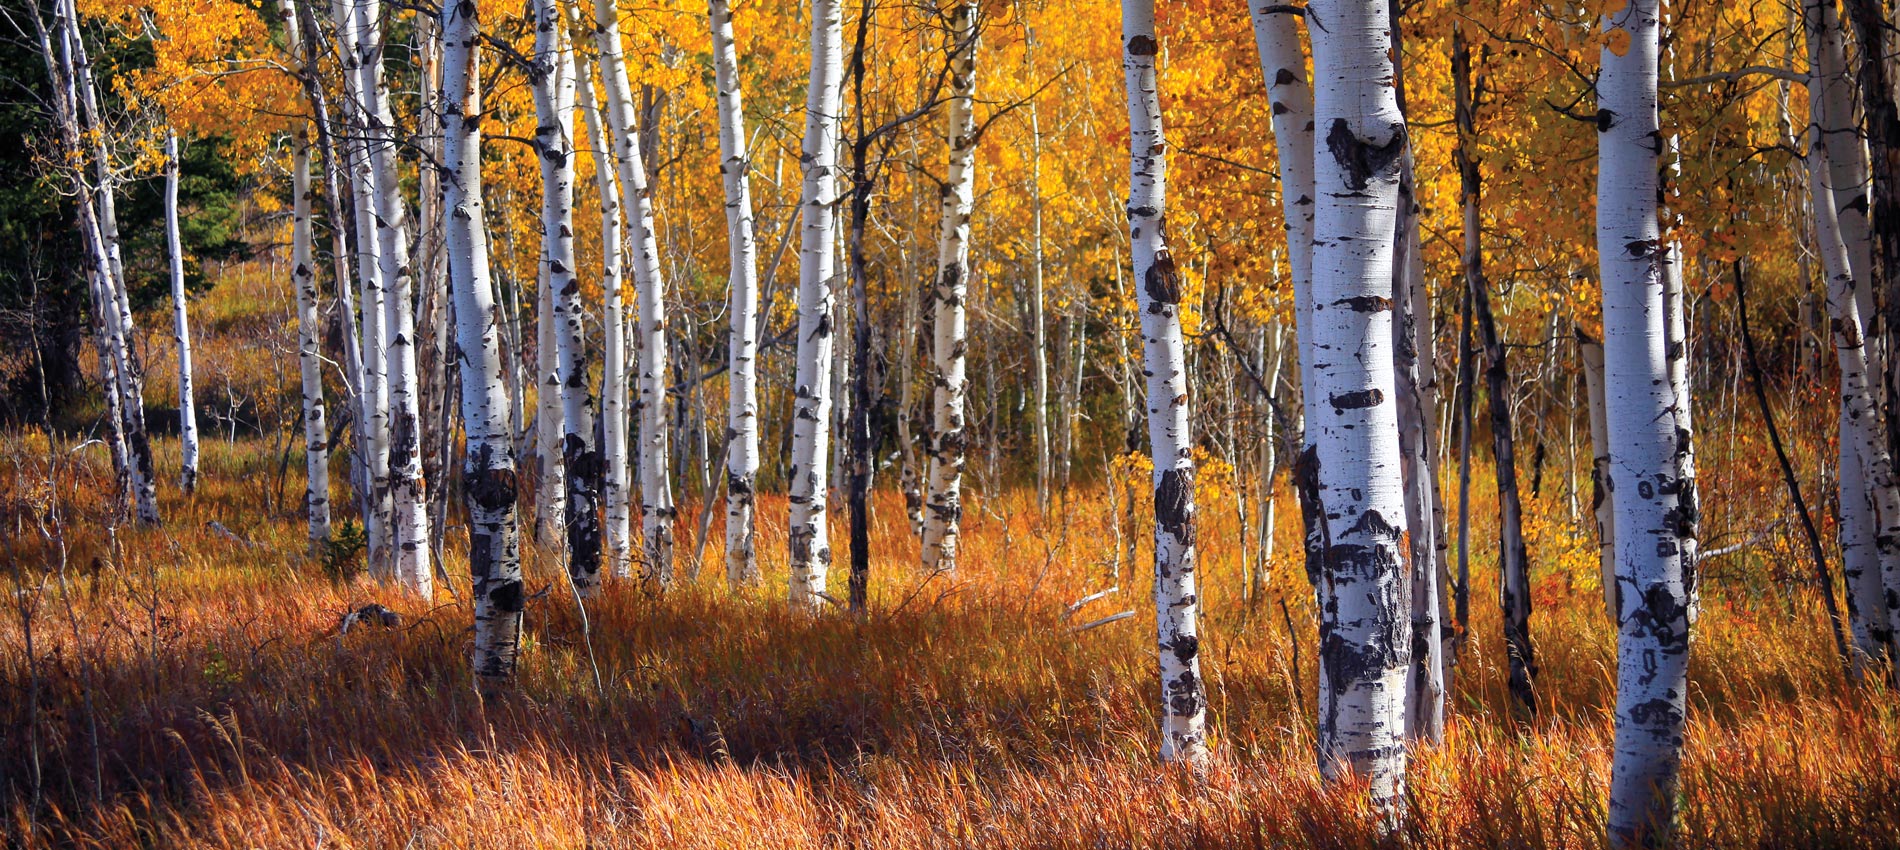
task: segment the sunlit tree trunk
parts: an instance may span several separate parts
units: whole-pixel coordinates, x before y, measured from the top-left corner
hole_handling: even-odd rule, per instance
[[[165,198],[166,231],[174,324],[174,334],[178,355],[178,386],[181,450],[181,488],[187,493],[193,492],[198,474],[199,448],[192,379],[192,357],[178,202],[180,171],[178,140],[175,132],[167,132],[165,144],[166,175]]]
[[[631,249],[629,261],[639,303],[635,344],[637,355],[634,408],[639,417],[638,452],[646,579],[663,588],[671,583],[673,572],[673,524],[676,512],[670,488],[666,394],[667,390],[664,291],[655,237],[647,173],[634,120],[634,107],[618,24],[617,8],[612,0],[595,0],[595,28],[601,72],[606,93],[606,123],[617,158],[621,208]]]
[[[382,308],[381,320],[385,409],[384,436],[389,496],[388,541],[392,548],[394,575],[403,586],[427,598],[432,592],[430,525],[422,466],[422,429],[416,352],[409,214],[398,171],[396,129],[383,76],[384,27],[378,2],[359,2],[355,8],[359,39],[361,112],[367,128],[369,161],[375,177],[374,223]]]
[[[956,570],[961,514],[961,479],[967,434],[965,416],[967,334],[965,301],[968,291],[970,218],[973,205],[975,131],[973,105],[975,83],[976,3],[963,2],[950,9],[946,35],[949,50],[953,52],[947,126],[949,158],[940,208],[937,272],[930,299],[934,384],[932,429],[930,434],[928,484],[924,514],[923,565],[926,570],[948,572]]]
[[[114,183],[107,144],[108,135],[81,32],[75,0],[59,0],[58,13],[61,43],[55,80],[64,88],[66,130],[73,136],[65,142],[74,160],[89,154],[97,185],[87,188],[77,172],[74,177],[93,223],[89,230],[98,259],[99,309],[117,381],[106,385],[106,391],[118,393],[119,433],[123,435],[127,475],[136,516],[142,524],[159,525],[154,458],[145,426],[142,369],[134,344],[135,325],[123,276],[114,193]],[[84,147],[89,136],[90,151]]]
[[[562,413],[561,380],[557,344],[555,340],[558,309],[548,270],[552,262],[547,243],[558,240],[557,232],[547,229],[544,221],[537,274],[536,313],[536,339],[534,381],[537,386],[534,431],[538,478],[534,500],[534,539],[537,544],[546,547],[558,547],[564,544],[564,518],[566,498],[565,467],[560,456],[565,425]],[[542,215],[550,213],[554,188],[550,182],[553,169],[543,153],[536,151],[544,178]],[[537,130],[537,146],[541,129],[550,126],[544,123]]]
[[[600,400],[601,427],[599,451],[604,461],[601,493],[609,569],[616,578],[631,577],[630,475],[627,451],[627,416],[626,341],[621,288],[622,276],[623,241],[616,173],[596,100],[593,65],[575,52],[575,72],[583,115],[586,124],[600,205],[603,307],[603,359]]]
[[[361,384],[358,391],[358,417],[353,425],[360,431],[359,449],[364,453],[364,522],[369,573],[384,580],[394,578],[392,496],[389,473],[389,389],[387,381],[386,280],[383,274],[383,242],[378,233],[379,176],[373,157],[372,129],[365,88],[368,76],[363,62],[363,43],[374,38],[365,32],[366,18],[358,12],[370,0],[333,0],[333,15],[337,30],[345,96],[343,111],[347,128],[340,143],[352,198],[359,296]]]
[[[1029,181],[1031,224],[1031,309],[1034,406],[1032,416],[1036,457],[1036,475],[1038,506],[1045,513],[1049,510],[1053,478],[1049,408],[1050,365],[1048,347],[1045,282],[1044,213],[1045,201],[1041,185],[1043,140],[1038,106],[1032,93],[1027,106],[1031,148]],[[1036,44],[1033,30],[1026,29],[1026,62],[1033,62]]]
[[[1617,515],[1618,673],[1614,756],[1608,820],[1610,842],[1621,846],[1666,843],[1675,822],[1689,650],[1688,589],[1682,561],[1678,453],[1687,449],[1688,433],[1678,425],[1670,386],[1664,296],[1666,251],[1656,213],[1659,186],[1657,100],[1659,25],[1656,0],[1635,0],[1604,19],[1606,35],[1599,81],[1598,250],[1603,292],[1605,374],[1612,485]]]
[[[567,544],[569,581],[584,595],[599,583],[601,544],[599,497],[602,461],[596,446],[589,360],[585,340],[586,309],[576,271],[573,221],[574,173],[573,116],[578,78],[565,36],[565,21],[557,0],[535,0],[536,51],[534,59],[534,95],[538,122],[536,137],[543,182],[541,221],[546,287],[552,295],[552,313],[541,320],[551,325],[556,360],[554,373],[544,377],[543,390],[556,396],[562,431],[548,462],[562,467],[562,520]]]
[[[445,194],[446,236],[461,363],[461,403],[466,434],[465,476],[469,516],[469,552],[475,624],[473,666],[479,689],[495,688],[513,676],[519,645],[524,602],[516,505],[517,467],[510,424],[511,406],[499,333],[499,309],[491,283],[482,194],[479,72],[479,0],[462,0],[446,5],[442,14],[443,62],[443,181]]]
[[[759,286],[750,181],[750,161],[729,0],[711,0],[709,14],[712,38],[721,161],[728,235],[730,339],[728,343],[729,387],[727,414],[727,488],[725,545],[728,583],[735,588],[760,581],[755,549],[754,492],[760,461],[757,385]]]
[[[1320,663],[1331,706],[1320,722],[1320,758],[1326,776],[1364,775],[1375,807],[1392,815],[1402,806],[1406,763],[1404,740],[1405,685],[1411,642],[1403,548],[1405,513],[1393,366],[1391,283],[1400,172],[1408,135],[1394,94],[1388,8],[1384,0],[1330,0],[1309,4],[1308,15],[1325,23],[1310,28],[1315,72],[1315,126],[1326,146],[1315,154],[1316,209],[1313,240],[1311,410],[1312,484],[1323,517]]]
[[[837,196],[836,173],[843,56],[842,13],[837,0],[812,0],[811,62],[801,163],[804,177],[801,198],[801,256],[790,493],[789,564],[789,600],[793,608],[812,610],[821,606],[831,557],[826,520],[827,481],[831,415],[831,377],[834,330],[831,319],[836,256],[833,229]]]
[[[1122,0],[1123,65],[1130,126],[1130,188],[1127,205],[1133,272],[1138,288],[1151,457],[1153,461],[1155,570],[1154,594],[1160,681],[1162,759],[1200,767],[1206,763],[1205,688],[1200,676],[1195,538],[1195,479],[1188,402],[1188,372],[1181,321],[1182,279],[1168,248],[1165,222],[1167,161],[1159,91],[1153,0]]]
[[[299,364],[300,368],[307,481],[305,503],[308,520],[308,534],[312,551],[317,551],[330,539],[329,466],[327,419],[322,383],[321,322],[318,306],[319,296],[314,268],[311,211],[310,148],[307,128],[299,127],[293,139],[293,193],[292,280],[297,299]],[[294,23],[294,15],[285,19]]]

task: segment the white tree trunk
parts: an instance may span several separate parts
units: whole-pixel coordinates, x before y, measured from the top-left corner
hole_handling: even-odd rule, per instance
[[[727,485],[725,545],[728,583],[734,588],[758,583],[759,575],[755,549],[754,492],[760,461],[756,360],[758,349],[759,287],[752,201],[749,182],[750,163],[729,0],[710,0],[709,18],[713,47],[722,174],[728,232],[730,338],[728,344],[729,388],[727,426]]]
[[[360,359],[362,376],[358,392],[356,423],[364,471],[364,521],[369,572],[383,581],[394,577],[392,496],[389,475],[389,396],[386,367],[387,358],[385,284],[382,268],[383,246],[377,228],[378,176],[372,157],[370,117],[365,108],[365,79],[361,45],[367,38],[358,6],[370,0],[334,0],[333,13],[337,28],[345,94],[344,113],[347,130],[341,145],[352,196],[360,312]]]
[[[597,104],[592,66],[575,51],[575,69],[601,207],[603,315],[603,352],[600,456],[605,460],[601,485],[608,568],[617,579],[631,577],[630,476],[627,451],[627,410],[626,344],[621,287],[622,277],[623,240],[617,182],[609,144]]]
[[[1602,589],[1606,609],[1613,621],[1619,609],[1617,600],[1614,496],[1611,490],[1611,476],[1604,374],[1605,370],[1603,345],[1580,331],[1578,335],[1580,352],[1586,381],[1592,450],[1593,511],[1596,519]]]
[[[648,180],[635,124],[631,90],[613,0],[595,0],[594,11],[599,59],[607,100],[607,127],[615,146],[622,206],[632,251],[630,264],[639,304],[635,345],[638,355],[634,408],[640,418],[638,431],[642,529],[644,539],[646,579],[663,588],[671,584],[673,572],[673,522],[676,514],[669,482],[666,385],[664,286],[659,265]]]
[[[950,10],[946,37],[949,50],[956,51],[951,64],[947,130],[949,158],[940,209],[937,270],[929,304],[932,318],[933,421],[929,442],[922,559],[925,570],[951,572],[956,569],[961,512],[961,473],[965,458],[966,426],[964,407],[967,384],[965,300],[968,292],[970,220],[974,188],[974,96],[977,5],[962,1]]]
[[[546,219],[555,208],[553,167],[544,152],[536,151],[543,178],[542,205],[542,236],[537,275],[536,312],[536,348],[534,380],[536,387],[535,449],[538,478],[535,495],[534,538],[537,545],[552,548],[564,546],[565,478],[560,452],[565,428],[561,395],[561,376],[555,339],[558,309],[549,271],[553,261],[548,243],[559,239],[558,232],[547,227]],[[544,119],[537,129],[537,145],[542,130],[553,129]]]
[[[790,493],[789,564],[789,601],[794,609],[816,610],[822,603],[831,556],[826,518],[827,479],[831,413],[830,373],[835,330],[830,321],[836,260],[833,226],[837,198],[836,173],[842,78],[842,14],[838,0],[812,0],[811,60],[802,155],[803,186],[801,196],[801,254]]]
[[[516,461],[510,424],[511,402],[504,375],[504,358],[499,337],[499,310],[489,276],[489,261],[482,200],[479,72],[478,68],[479,0],[462,0],[444,7],[441,30],[443,42],[443,179],[446,214],[446,246],[449,253],[461,368],[461,403],[466,434],[465,476],[469,515],[469,552],[475,625],[473,666],[480,689],[495,688],[512,677],[518,652],[524,602],[516,505]]]
[[[1314,127],[1325,136],[1325,150],[1315,153],[1316,208],[1313,245],[1311,377],[1308,426],[1316,465],[1311,478],[1323,516],[1320,663],[1329,711],[1320,718],[1320,755],[1323,772],[1335,779],[1350,771],[1367,778],[1374,807],[1393,815],[1403,803],[1406,756],[1404,745],[1405,684],[1411,641],[1404,562],[1405,518],[1393,358],[1391,286],[1400,170],[1408,136],[1394,94],[1388,9],[1385,0],[1331,0],[1309,4],[1308,15],[1324,23],[1310,28],[1315,72]]]
[[[567,545],[569,578],[583,596],[599,583],[601,541],[599,507],[601,456],[595,444],[593,408],[585,334],[586,305],[581,296],[573,234],[574,163],[573,118],[577,85],[582,84],[565,37],[565,21],[557,0],[535,0],[536,40],[534,95],[538,120],[536,139],[543,179],[542,248],[545,258],[545,284],[552,297],[552,313],[543,316],[554,337],[556,368],[544,380],[542,388],[559,402],[555,414],[564,427],[545,462],[562,470],[561,515]],[[591,93],[592,80],[584,80]]]
[[[178,356],[178,386],[181,450],[181,487],[185,493],[193,493],[198,474],[199,444],[195,412],[192,376],[192,357],[178,203],[180,172],[178,142],[176,132],[167,132],[165,144],[166,172],[165,205],[167,242],[174,318],[174,333]]]
[[[74,159],[84,152],[83,136],[90,136],[90,155],[97,185],[89,189],[81,185],[79,195],[90,206],[85,215],[93,220],[87,228],[92,250],[98,254],[99,308],[116,379],[105,391],[118,393],[119,422],[115,430],[123,435],[127,476],[137,519],[147,525],[159,525],[154,461],[145,425],[141,363],[134,348],[135,325],[124,283],[114,196],[114,183],[107,144],[108,133],[99,104],[90,64],[78,25],[78,14],[75,0],[61,0],[57,12],[61,34],[58,73],[49,68],[61,86],[68,132],[74,135],[65,142]],[[75,172],[74,181],[83,185],[83,176]]]
[[[299,127],[293,140],[293,229],[292,278],[297,300],[299,361],[301,378],[307,483],[305,497],[310,545],[314,553],[331,537],[330,517],[327,419],[321,373],[323,362],[320,346],[322,331],[318,306],[319,298],[314,266],[311,211],[310,148],[307,127]],[[287,21],[295,22],[295,15],[287,15]]]
[[[1166,146],[1159,93],[1153,0],[1122,0],[1123,65],[1130,126],[1130,189],[1127,206],[1133,273],[1138,285],[1151,459],[1153,463],[1155,571],[1154,595],[1160,680],[1162,759],[1202,767],[1206,762],[1204,683],[1200,678],[1195,538],[1195,481],[1188,401],[1188,373],[1181,320],[1182,281],[1166,242]]]
[[[430,526],[422,464],[422,430],[416,353],[409,215],[399,175],[394,122],[383,77],[384,32],[379,1],[363,0],[355,5],[360,74],[361,113],[367,125],[368,151],[375,187],[374,221],[382,308],[381,327],[384,411],[382,459],[388,482],[388,542],[392,547],[395,576],[403,586],[426,598],[432,594]]]
[[[1678,452],[1687,449],[1687,431],[1678,427],[1670,384],[1664,294],[1666,257],[1656,213],[1658,196],[1657,101],[1659,24],[1656,0],[1634,0],[1602,24],[1609,36],[1601,55],[1599,94],[1598,252],[1603,294],[1606,405],[1616,517],[1619,650],[1615,745],[1608,819],[1610,841],[1617,846],[1665,842],[1674,824],[1689,649],[1688,589],[1683,568],[1679,508]]]

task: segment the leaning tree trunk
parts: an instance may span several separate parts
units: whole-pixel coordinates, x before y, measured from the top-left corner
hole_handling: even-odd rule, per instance
[[[1804,19],[1811,70],[1809,105],[1812,118],[1808,163],[1808,178],[1816,244],[1827,282],[1826,295],[1833,344],[1839,365],[1839,533],[1850,619],[1856,652],[1851,657],[1852,672],[1862,676],[1870,665],[1876,672],[1895,659],[1894,626],[1884,601],[1880,567],[1896,544],[1888,524],[1900,516],[1900,489],[1896,489],[1891,458],[1883,431],[1874,383],[1878,377],[1867,351],[1869,321],[1860,311],[1860,294],[1871,287],[1857,276],[1835,203],[1838,196],[1829,179],[1835,174],[1825,128],[1838,123],[1823,75],[1829,66],[1829,17],[1810,2]]]
[[[1682,561],[1682,525],[1677,455],[1688,448],[1687,431],[1678,427],[1669,378],[1664,297],[1666,251],[1656,213],[1659,185],[1657,100],[1659,25],[1657,0],[1632,0],[1625,10],[1605,19],[1606,40],[1599,83],[1598,259],[1602,277],[1607,405],[1613,491],[1617,494],[1618,676],[1614,754],[1608,821],[1610,842],[1622,846],[1668,842],[1675,820],[1689,650],[1688,589]]]
[[[733,589],[760,581],[755,548],[754,493],[760,461],[757,384],[759,289],[753,212],[749,181],[750,163],[729,0],[711,0],[709,14],[713,45],[722,175],[728,232],[730,338],[728,344],[727,488],[725,545],[728,583]]]
[[[296,292],[298,319],[298,346],[301,383],[307,481],[305,499],[311,552],[319,552],[331,537],[330,519],[327,418],[322,385],[321,329],[312,245],[310,155],[307,127],[298,127],[293,142],[293,286]]]
[[[604,461],[600,488],[604,511],[608,568],[617,579],[631,577],[630,476],[627,451],[627,397],[625,328],[621,293],[623,240],[615,170],[594,92],[592,65],[575,52],[575,73],[594,166],[601,221],[603,315],[603,359],[600,401],[600,453]]]
[[[1614,497],[1611,491],[1611,477],[1606,401],[1604,352],[1602,344],[1579,328],[1577,335],[1585,379],[1593,457],[1592,469],[1593,499],[1592,504],[1597,527],[1600,574],[1605,605],[1610,617],[1614,620],[1618,611],[1616,574]]]
[[[174,318],[174,333],[178,356],[178,389],[181,449],[181,489],[188,494],[194,491],[198,472],[199,448],[192,379],[192,359],[178,203],[180,172],[178,142],[176,132],[167,132],[165,144],[166,174],[165,205],[167,245]]]
[[[950,12],[946,37],[953,55],[947,131],[949,158],[940,209],[937,273],[930,300],[933,333],[932,364],[935,374],[922,557],[925,570],[950,573],[956,569],[961,513],[961,476],[967,436],[965,416],[967,332],[965,302],[968,291],[970,217],[973,205],[975,130],[973,110],[977,13],[976,3],[960,2]]]
[[[1337,779],[1349,771],[1367,778],[1374,807],[1394,817],[1403,803],[1406,760],[1404,742],[1405,681],[1411,650],[1403,544],[1405,524],[1393,364],[1390,291],[1400,172],[1408,135],[1393,89],[1388,8],[1384,0],[1329,0],[1310,4],[1307,13],[1325,24],[1311,27],[1315,74],[1315,128],[1325,136],[1326,150],[1315,155],[1316,210],[1313,249],[1312,398],[1310,491],[1316,496],[1323,523],[1320,662],[1330,710],[1320,718],[1320,760],[1325,775]]]
[[[82,157],[83,138],[90,136],[90,154],[97,186],[79,193],[90,206],[96,250],[103,263],[100,268],[100,308],[117,379],[116,384],[107,384],[107,391],[116,391],[120,422],[115,433],[122,433],[127,462],[126,467],[137,519],[148,526],[160,524],[153,453],[145,426],[142,368],[134,346],[135,325],[123,277],[114,194],[114,183],[107,145],[107,131],[79,25],[75,0],[61,0],[59,14],[62,37],[61,46],[68,130],[75,135],[66,143],[71,157]],[[84,182],[77,173],[74,180]]]
[[[1500,565],[1499,594],[1509,671],[1508,687],[1515,700],[1530,714],[1536,714],[1534,650],[1529,625],[1531,607],[1527,549],[1523,534],[1523,514],[1517,479],[1513,433],[1513,386],[1509,377],[1505,348],[1491,310],[1489,284],[1483,270],[1481,199],[1482,176],[1475,149],[1477,142],[1470,53],[1460,29],[1454,29],[1452,65],[1458,140],[1453,154],[1460,174],[1464,235],[1462,257],[1464,283],[1470,294],[1473,316],[1484,353],[1487,390],[1499,502]]]
[[[595,0],[594,11],[600,66],[607,98],[606,123],[615,147],[621,203],[632,253],[629,261],[639,303],[635,347],[637,353],[635,410],[639,417],[638,438],[642,528],[645,547],[645,579],[664,589],[673,578],[673,525],[676,514],[669,479],[666,389],[667,385],[664,290],[654,232],[652,206],[639,137],[635,130],[634,107],[618,24],[618,12],[613,0]]]
[[[826,524],[827,477],[832,399],[830,378],[834,332],[831,321],[833,294],[831,284],[836,262],[833,225],[837,195],[836,171],[842,74],[842,15],[838,0],[812,0],[811,61],[802,156],[803,167],[801,256],[791,476],[789,547],[789,601],[795,609],[816,610],[823,600],[831,555]]]
[[[1205,689],[1200,676],[1195,538],[1195,481],[1188,401],[1188,372],[1181,321],[1182,279],[1167,247],[1165,226],[1167,157],[1159,92],[1153,0],[1124,0],[1122,7],[1123,62],[1130,128],[1130,189],[1127,206],[1133,273],[1138,285],[1144,370],[1146,374],[1150,454],[1153,461],[1155,572],[1154,594],[1161,693],[1161,758],[1200,768],[1206,764]]]
[[[462,0],[444,7],[441,30],[443,41],[443,172],[446,236],[460,352],[461,405],[466,434],[464,470],[469,514],[469,553],[474,611],[473,667],[480,690],[495,690],[511,679],[516,665],[524,603],[516,506],[517,473],[503,351],[499,336],[499,308],[491,282],[482,197],[480,120],[482,116],[478,68],[479,0]]]
[[[546,258],[546,286],[553,296],[552,313],[541,318],[552,325],[557,369],[542,389],[557,393],[563,430],[554,459],[563,469],[562,517],[568,552],[568,570],[571,583],[583,596],[599,582],[601,546],[599,495],[602,463],[595,441],[589,362],[584,333],[586,310],[577,277],[573,229],[574,166],[573,119],[577,80],[559,3],[554,0],[537,0],[534,93],[538,123],[536,140],[543,177],[542,248]]]
[[[399,176],[394,122],[383,77],[384,30],[378,2],[357,2],[355,12],[358,35],[360,112],[367,129],[367,153],[375,187],[374,223],[382,310],[381,325],[384,412],[382,461],[387,482],[387,541],[392,548],[394,573],[401,585],[427,598],[432,592],[430,526],[422,464],[422,435],[415,337],[409,215]]]

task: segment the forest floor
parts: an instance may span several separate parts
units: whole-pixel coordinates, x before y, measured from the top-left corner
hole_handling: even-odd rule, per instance
[[[897,494],[878,494],[870,614],[792,615],[784,605],[785,500],[761,499],[763,584],[733,595],[724,584],[717,521],[701,575],[660,598],[628,581],[610,582],[581,619],[554,554],[525,546],[531,595],[517,689],[484,705],[471,688],[466,570],[451,528],[447,584],[429,601],[362,579],[335,581],[303,549],[299,462],[279,437],[208,437],[199,493],[161,487],[164,528],[110,527],[103,447],[29,431],[0,432],[0,554],[7,599],[0,623],[0,830],[10,846],[217,848],[582,847],[1599,847],[1603,830],[1615,672],[1614,628],[1604,610],[1586,490],[1574,517],[1566,473],[1555,472],[1528,505],[1540,714],[1523,717],[1507,699],[1496,594],[1494,477],[1480,464],[1473,486],[1470,638],[1457,659],[1447,741],[1413,749],[1404,829],[1385,837],[1358,789],[1322,785],[1314,763],[1314,607],[1297,551],[1297,510],[1281,486],[1275,547],[1261,592],[1247,595],[1242,553],[1258,564],[1257,542],[1242,536],[1233,493],[1212,465],[1201,475],[1202,635],[1214,759],[1203,777],[1157,764],[1155,657],[1143,486],[1128,521],[1126,488],[1094,474],[1044,513],[1025,489],[969,497],[959,573],[925,576]],[[1685,847],[1900,846],[1900,702],[1889,689],[1845,683],[1812,575],[1755,416],[1732,389],[1697,412],[1700,421],[1725,423],[1701,443],[1706,548],[1743,547],[1707,561],[1692,661],[1681,807]],[[1788,404],[1801,469],[1825,468],[1828,392]],[[249,357],[208,339],[209,358],[277,387],[276,341]],[[401,614],[400,626],[339,628],[345,614],[373,601]],[[159,469],[176,471],[177,442],[159,440]],[[690,558],[696,522],[683,515],[681,558]],[[1135,616],[1084,630],[1076,627],[1127,609]],[[1072,614],[1071,602],[1119,587]]]

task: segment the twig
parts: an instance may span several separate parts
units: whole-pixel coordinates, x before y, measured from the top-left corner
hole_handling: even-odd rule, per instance
[[[1119,592],[1119,586],[1115,586],[1086,596],[1068,605],[1062,618],[1065,621],[1070,618],[1080,609],[1093,602]]]
[[[1071,629],[1071,633],[1081,633],[1105,625],[1134,617],[1136,613],[1131,609],[1098,619]]]

